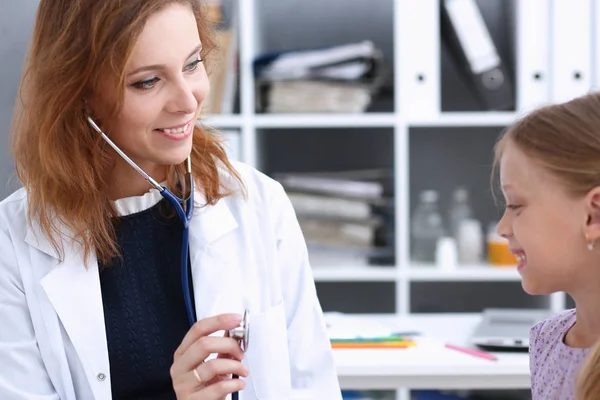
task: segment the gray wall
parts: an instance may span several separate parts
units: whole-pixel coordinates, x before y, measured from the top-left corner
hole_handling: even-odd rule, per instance
[[[19,186],[15,176],[9,145],[9,134],[13,111],[24,59],[34,21],[38,0],[0,0],[0,7],[0,132],[0,142],[1,146],[0,161],[0,199],[4,198]]]

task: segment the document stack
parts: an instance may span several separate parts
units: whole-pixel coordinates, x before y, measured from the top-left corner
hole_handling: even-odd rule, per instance
[[[379,170],[364,170],[332,173],[296,173],[280,174],[275,177],[284,187],[293,205],[307,244],[312,266],[394,265],[393,193],[391,193],[392,181],[391,173]]]
[[[382,53],[370,40],[331,47],[265,54],[254,61],[254,69],[256,81],[258,111],[268,113],[364,113],[371,102],[373,95],[380,89],[383,80],[382,67]]]

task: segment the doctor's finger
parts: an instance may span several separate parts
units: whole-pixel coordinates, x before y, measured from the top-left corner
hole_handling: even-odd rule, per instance
[[[232,329],[239,325],[242,317],[238,314],[223,314],[207,318],[206,318],[195,323],[187,333],[175,353],[176,357],[181,355],[195,342],[201,337],[207,336],[220,330],[227,330]]]
[[[181,373],[186,373],[203,362],[210,354],[226,354],[235,359],[240,360],[244,359],[244,354],[237,341],[231,338],[211,336],[205,336],[200,338],[188,348],[184,354],[178,357],[175,361],[175,371]]]
[[[215,383],[208,386],[200,390],[192,395],[187,399],[192,400],[220,400],[225,398],[229,394],[243,390],[245,387],[245,382],[240,379],[226,379]]]
[[[208,382],[218,376],[222,376],[237,375],[241,377],[248,377],[248,370],[241,362],[229,359],[213,359],[204,363],[203,363],[196,368],[197,373],[203,382]]]

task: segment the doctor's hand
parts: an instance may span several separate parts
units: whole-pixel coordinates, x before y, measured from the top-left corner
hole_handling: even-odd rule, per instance
[[[236,340],[228,337],[208,336],[213,333],[222,330],[228,331],[239,325],[242,317],[236,314],[223,314],[197,321],[188,332],[174,355],[174,362],[171,368],[171,375],[175,392],[178,400],[221,400],[231,393],[242,390],[245,386],[245,382],[240,379],[232,379],[232,374],[247,378],[248,372],[246,368],[241,362],[244,354]],[[209,355],[218,352],[218,357],[204,362]]]

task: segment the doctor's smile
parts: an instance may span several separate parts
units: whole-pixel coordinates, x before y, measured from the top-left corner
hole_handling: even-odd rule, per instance
[[[0,400],[190,400],[341,399],[341,390],[302,232],[289,198],[278,182],[249,165],[229,159],[219,132],[198,123],[210,91],[207,54],[218,51],[203,0],[40,0],[15,114],[12,147],[17,175],[23,187],[0,203],[0,366]]]
[[[169,139],[174,140],[182,140],[186,139],[192,135],[194,125],[194,121],[189,121],[185,123],[177,126],[172,126],[168,128],[159,128],[155,129],[156,132]]]

